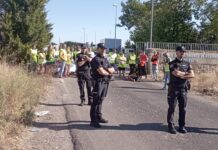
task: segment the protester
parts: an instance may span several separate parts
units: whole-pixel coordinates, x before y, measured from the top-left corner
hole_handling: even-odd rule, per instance
[[[153,80],[157,81],[158,79],[158,71],[159,57],[159,52],[158,54],[155,50],[154,53],[151,59],[152,65],[152,76]]]
[[[148,58],[146,54],[145,54],[143,50],[141,50],[139,56],[139,60],[138,64],[139,62],[138,66],[139,74],[139,78],[142,79],[142,77],[148,78],[147,77],[147,64]]]
[[[164,83],[163,90],[165,90],[170,79],[170,72],[169,63],[171,60],[171,58],[170,58],[168,53],[164,53],[163,56],[164,56],[163,59],[163,67],[164,79]]]

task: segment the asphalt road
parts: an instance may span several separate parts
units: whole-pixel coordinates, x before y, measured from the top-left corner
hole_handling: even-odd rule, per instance
[[[98,129],[89,126],[90,119],[89,114],[90,107],[87,104],[82,107],[78,105],[80,103],[78,86],[76,78],[70,78],[66,79],[55,79],[54,81],[57,87],[56,90],[61,89],[62,98],[60,102],[65,111],[66,122],[61,121],[44,125],[44,122],[38,122],[35,126],[39,128],[45,128],[49,130],[54,130],[58,132],[68,130],[72,140],[72,146],[63,149],[88,150],[171,150],[218,150],[218,101],[213,100],[209,97],[198,95],[191,93],[189,95],[187,110],[187,127],[188,133],[186,134],[177,133],[176,135],[168,134],[167,129],[166,115],[168,110],[166,91],[161,90],[161,83],[155,82],[137,82],[123,81],[119,80],[111,82],[107,98],[105,100],[103,106],[103,117],[109,120],[109,124],[103,124],[102,128]],[[50,107],[57,107],[49,101],[41,105],[46,105]],[[178,106],[174,117],[177,125],[178,115]],[[61,143],[63,146],[65,141],[64,141],[62,136]]]

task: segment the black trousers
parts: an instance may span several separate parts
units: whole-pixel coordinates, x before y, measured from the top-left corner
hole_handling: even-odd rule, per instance
[[[79,71],[81,72],[77,72],[78,83],[80,92],[80,96],[81,102],[84,102],[85,100],[85,90],[84,92],[85,84],[86,84],[87,91],[88,95],[88,99],[89,103],[92,103],[93,99],[92,92],[92,85],[91,76],[89,71],[83,71],[85,72]]]
[[[95,81],[93,87],[93,102],[91,106],[90,112],[91,122],[98,122],[98,120],[102,118],[102,105],[103,101],[105,98],[107,94],[109,83],[110,82],[100,81]]]
[[[172,86],[169,86],[168,91],[168,105],[169,105],[167,117],[168,126],[170,127],[174,126],[174,114],[177,103],[178,100],[179,108],[179,126],[181,127],[185,126],[186,109],[187,103],[187,90],[184,88],[176,88]]]
[[[129,64],[130,68],[129,76],[130,75],[132,74],[135,73],[135,69],[136,65],[134,64]]]
[[[147,75],[146,68],[146,64],[145,66],[141,66],[139,63],[138,68],[140,77],[141,76],[146,76]]]

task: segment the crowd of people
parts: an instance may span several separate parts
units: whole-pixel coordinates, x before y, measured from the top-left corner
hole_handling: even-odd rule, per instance
[[[100,123],[109,123],[102,115],[102,104],[107,94],[109,82],[114,79],[114,72],[117,71],[119,78],[126,79],[126,71],[129,67],[129,73],[127,79],[134,81],[138,81],[142,78],[147,78],[147,72],[148,68],[147,66],[149,59],[146,53],[142,49],[138,55],[133,51],[130,51],[128,55],[125,55],[121,50],[118,54],[115,50],[110,51],[106,54],[106,47],[101,43],[99,43],[95,53],[84,44],[74,47],[69,47],[65,44],[61,44],[59,48],[49,45],[46,51],[42,50],[38,51],[35,46],[29,52],[30,59],[29,72],[47,73],[51,65],[55,66],[59,78],[70,75],[70,69],[73,63],[77,67],[74,71],[77,77],[80,94],[81,104],[79,105],[83,106],[86,100],[85,93],[85,85],[87,89],[88,105],[90,105],[90,120],[91,118],[90,126],[97,128],[101,127]],[[172,61],[167,52],[163,53],[163,58],[160,63],[160,54],[154,50],[150,60],[152,68],[152,77],[154,81],[158,81],[158,76],[159,64],[162,64],[164,76],[164,84],[163,89],[167,89],[168,84],[168,108],[167,119],[169,132],[173,134],[177,132],[175,128],[173,118],[177,101],[179,104],[179,132],[186,133],[185,125],[185,121],[187,100],[188,80],[194,77],[194,73],[190,63],[183,59],[185,51],[184,47],[180,46],[176,48],[176,53],[177,57]]]
[[[37,50],[35,45],[29,52],[30,60],[29,71],[34,72],[40,74],[45,74],[52,73],[59,77],[59,78],[66,77],[70,76],[71,74],[75,74],[78,67],[76,63],[77,59],[78,60],[77,56],[83,49],[87,49],[86,52],[90,58],[94,58],[96,54],[92,48],[85,45],[68,46],[65,44],[60,44],[59,47],[50,45],[45,49],[47,50],[41,49],[43,50]],[[106,56],[110,64],[115,68],[115,72],[118,74],[118,78],[126,80],[135,81],[140,81],[143,79],[147,79],[148,67],[148,62],[149,60],[148,55],[145,51],[141,50],[137,53],[132,50],[125,54],[124,51],[117,51],[114,49],[108,50]],[[168,64],[171,60],[168,53],[163,53],[163,59],[160,60],[160,53],[154,50],[151,57],[152,69],[151,73],[153,81],[158,81],[159,65],[163,66],[163,70],[164,75],[163,79],[164,83],[163,88],[165,90],[169,81],[169,66]],[[114,76],[112,76],[110,80],[114,80]]]

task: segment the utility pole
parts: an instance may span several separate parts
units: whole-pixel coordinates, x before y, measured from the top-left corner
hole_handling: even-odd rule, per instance
[[[117,5],[115,4],[112,5],[115,7],[115,33],[114,37],[115,35],[114,40],[114,48],[116,52],[116,34],[117,20]]]

